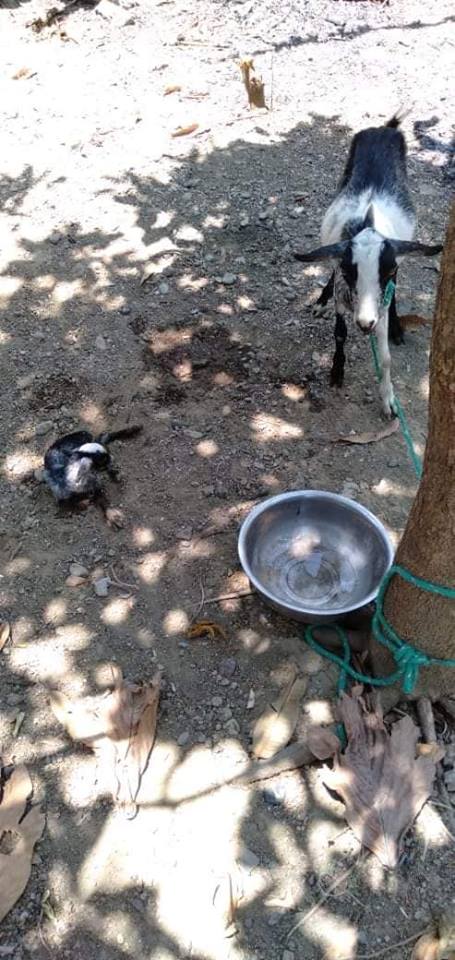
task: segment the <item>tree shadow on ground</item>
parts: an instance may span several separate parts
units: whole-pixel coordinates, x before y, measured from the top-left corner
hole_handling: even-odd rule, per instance
[[[248,749],[251,718],[245,707],[251,687],[256,693],[255,717],[280,685],[279,668],[302,655],[299,627],[264,609],[256,597],[206,604],[213,595],[237,591],[236,536],[240,520],[266,494],[292,487],[342,489],[374,464],[375,477],[387,476],[389,458],[403,456],[398,436],[369,453],[332,446],[333,433],[374,427],[378,412],[363,343],[350,344],[352,362],[341,398],[326,385],[332,347],[331,326],[312,319],[307,302],[323,273],[295,266],[291,253],[296,245],[312,245],[346,153],[346,129],[317,117],[269,144],[258,122],[249,132],[254,142],[237,141],[204,157],[196,148],[189,157],[176,155],[170,182],[128,174],[105,187],[117,205],[130,207],[142,238],[141,251],[122,247],[121,231],[88,230],[83,223],[60,226],[42,241],[19,240],[3,275],[0,323],[0,368],[10,415],[2,418],[2,547],[1,614],[13,622],[12,643],[2,651],[2,732],[5,755],[26,762],[48,810],[48,827],[25,896],[3,924],[8,943],[19,927],[34,957],[48,955],[39,930],[61,957],[212,957],[221,941],[220,955],[251,958],[266,955],[273,932],[275,954],[284,949],[297,914],[358,851],[358,845],[332,839],[345,827],[341,809],[322,803],[318,775],[303,778],[293,799],[261,788],[234,793],[185,821],[160,792],[132,826],[121,822],[94,781],[93,762],[67,746],[47,706],[46,692],[53,685],[92,692],[100,660],[116,660],[130,677],[148,674],[161,662],[166,678],[157,741],[167,781],[184,774],[186,764],[230,765]],[[115,452],[125,480],[119,492],[127,523],[118,534],[108,531],[93,510],[60,520],[46,489],[24,482],[53,436],[83,425],[98,429],[132,420],[145,423],[144,438]],[[238,910],[239,935],[234,944],[223,940],[218,919],[213,941],[202,936],[219,870],[235,865],[245,846],[261,852],[242,876],[247,890]],[[329,899],[321,916],[334,944],[344,922],[352,939],[368,907],[379,913],[391,895],[387,879],[373,880],[366,869],[354,890],[335,903]],[[424,438],[426,341],[421,332],[393,356],[394,378],[402,382]],[[406,474],[376,490],[359,484],[355,493],[395,528],[403,524],[414,493],[413,479]],[[101,602],[90,587],[75,591],[64,585],[70,560],[107,571],[113,563],[118,574],[138,587],[129,598],[120,590]],[[418,311],[430,308],[433,292],[417,265],[407,265],[402,287]],[[226,631],[227,640],[189,643],[186,630],[194,614],[213,616]],[[450,890],[445,844],[438,839],[412,878],[413,885],[440,851],[439,902]],[[2,183],[17,218],[34,184],[33,170],[27,167],[15,192],[11,179]],[[443,188],[441,171],[410,160],[412,182]],[[309,960],[320,955],[320,933],[312,931],[290,940]],[[127,861],[123,875],[115,858],[116,844],[126,854],[130,834],[132,851],[142,851],[141,878]],[[323,705],[335,687],[334,675],[321,670],[313,697]],[[421,211],[422,239],[438,240],[442,226],[430,211]],[[58,922],[37,925],[44,890],[49,889]],[[18,709],[26,715],[19,739],[10,736]],[[200,918],[200,944],[187,939],[194,917]],[[186,751],[177,744],[183,727],[190,734]],[[400,934],[402,918],[396,905],[393,922]],[[152,790],[157,760],[154,753],[149,773]],[[399,872],[395,887],[402,892],[407,882]],[[231,677],[222,673],[228,660],[235,662]],[[320,183],[321,156],[328,178]],[[217,841],[227,836],[217,862]]]

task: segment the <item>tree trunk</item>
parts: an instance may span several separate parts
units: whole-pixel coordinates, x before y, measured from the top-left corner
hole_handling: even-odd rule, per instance
[[[396,558],[397,562],[419,577],[449,587],[455,587],[455,202],[452,207],[445,245],[432,334],[430,367],[429,425],[422,478]],[[399,636],[429,655],[441,658],[455,658],[455,601],[426,593],[395,576],[387,590],[384,606],[385,615]],[[427,696],[434,700],[455,695],[455,667],[423,667],[412,697]],[[397,668],[390,654],[372,639],[372,655],[375,675],[382,678]],[[388,708],[401,697],[399,687],[390,689],[382,699]]]

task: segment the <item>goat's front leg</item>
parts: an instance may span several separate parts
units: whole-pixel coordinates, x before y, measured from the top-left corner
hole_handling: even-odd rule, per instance
[[[344,372],[345,360],[344,345],[347,338],[347,326],[343,315],[337,313],[334,332],[336,346],[331,369],[330,380],[331,386],[341,387],[344,380]]]
[[[385,418],[390,419],[395,416],[394,403],[394,395],[390,372],[391,361],[388,340],[388,312],[386,311],[380,318],[377,325],[376,332],[378,351],[378,357],[381,370],[381,378],[379,388],[380,395],[382,403],[382,411]]]
[[[324,287],[320,295],[313,306],[313,312],[314,316],[319,316],[324,314],[329,300],[333,297],[334,291],[335,270],[334,269],[327,283]]]

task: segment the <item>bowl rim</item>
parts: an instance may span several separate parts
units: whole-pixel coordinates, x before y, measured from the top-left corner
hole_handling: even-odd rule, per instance
[[[311,489],[305,489],[276,494],[266,498],[252,509],[242,523],[239,533],[237,547],[239,559],[244,572],[258,593],[280,608],[299,615],[306,614],[313,617],[320,617],[322,623],[328,615],[333,619],[362,608],[376,599],[380,583],[372,590],[361,601],[345,607],[333,608],[326,613],[318,608],[296,606],[267,589],[258,579],[251,569],[246,554],[246,540],[248,532],[254,521],[263,513],[272,506],[280,502],[298,499],[308,499],[316,497],[323,500],[335,501],[350,507],[364,516],[379,533],[386,549],[386,562],[384,574],[390,569],[394,558],[394,549],[390,538],[384,526],[378,517],[360,503],[342,495],[328,491]]]

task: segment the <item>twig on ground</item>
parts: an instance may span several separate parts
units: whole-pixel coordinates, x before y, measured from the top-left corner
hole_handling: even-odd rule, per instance
[[[115,569],[112,564],[109,571],[109,577],[112,584],[123,589],[137,590],[139,588],[135,585],[120,580],[116,574]]]
[[[214,603],[218,603],[226,600],[237,599],[253,595],[254,590],[247,590],[220,595],[205,599],[205,605]]]
[[[308,921],[321,907],[331,896],[333,892],[343,881],[347,879],[361,860],[363,854],[360,854],[356,861],[333,881],[321,897],[303,916],[292,928],[285,939],[289,940],[296,930]]]

